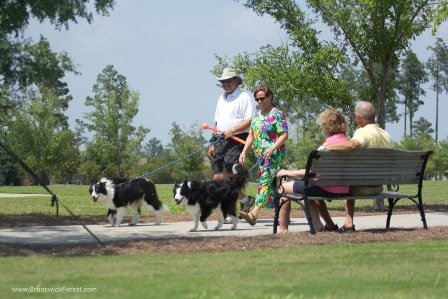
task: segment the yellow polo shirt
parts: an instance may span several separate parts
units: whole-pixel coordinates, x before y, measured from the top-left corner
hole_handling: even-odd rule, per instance
[[[392,139],[390,135],[377,124],[369,124],[363,127],[356,130],[352,138],[356,140],[361,144],[361,148],[366,148],[375,147],[388,148],[392,147]]]

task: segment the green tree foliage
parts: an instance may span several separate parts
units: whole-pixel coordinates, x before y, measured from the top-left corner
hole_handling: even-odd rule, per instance
[[[32,161],[39,178],[44,182],[48,182],[53,176],[53,174],[66,177],[76,169],[78,152],[73,133],[67,129],[67,118],[64,113],[68,106],[68,102],[71,98],[63,95],[68,91],[60,90],[54,91],[45,87],[40,87],[40,90],[28,91],[25,101],[20,109],[14,109],[13,115],[8,125],[9,130],[7,138],[10,143],[16,152],[22,159]]]
[[[93,111],[83,113],[84,120],[76,120],[79,125],[83,126],[90,132],[94,133],[93,139],[87,143],[86,148],[99,164],[104,172],[102,175],[128,177],[128,170],[138,162],[138,154],[141,149],[141,144],[149,130],[141,126],[135,128],[132,124],[134,118],[138,112],[139,94],[129,88],[125,77],[117,72],[112,65],[108,65],[103,69],[102,73],[97,76],[97,82],[93,86],[94,97],[86,97],[85,105],[93,108]]]
[[[401,72],[398,78],[399,83],[398,88],[404,99],[403,103],[405,107],[405,111],[404,133],[406,137],[406,118],[409,114],[410,135],[412,136],[413,132],[413,117],[418,110],[419,106],[425,104],[419,97],[426,94],[421,85],[429,80],[424,65],[418,59],[414,52],[408,50],[405,57],[402,63]]]
[[[173,179],[178,182],[182,181],[188,178],[191,179],[203,179],[211,176],[211,167],[206,155],[206,141],[203,136],[201,126],[197,123],[193,124],[188,130],[184,128],[175,122],[174,121],[170,130],[171,141],[168,147],[170,150],[170,157],[171,161],[181,160],[172,167],[176,170],[172,175]],[[205,175],[208,171],[209,176]],[[203,149],[202,151],[198,152],[196,151]]]
[[[2,40],[0,35],[0,53],[1,57],[0,64],[0,84],[8,88],[12,92],[21,91],[25,90],[30,86],[34,84],[43,85],[52,88],[62,83],[62,79],[67,71],[71,72],[75,72],[75,68],[70,59],[66,53],[56,53],[52,51],[50,45],[47,40],[41,38],[39,42],[33,43],[29,40],[22,41],[8,44],[8,41]]]
[[[350,64],[347,64],[342,67],[341,77],[347,82],[351,82],[351,89],[350,91],[356,101],[360,100],[366,100],[372,102],[376,102],[376,96],[372,91],[370,85],[370,80],[367,73],[364,69],[356,67]],[[397,79],[396,81],[397,72],[394,70],[389,73],[387,80],[386,94],[387,102],[386,100],[385,114],[386,122],[399,122],[399,116],[396,109],[396,103],[398,96],[395,90]],[[349,119],[353,116],[351,114],[353,110],[352,109],[348,115]],[[355,125],[351,128],[356,128],[354,121],[350,122]]]
[[[15,106],[20,105],[21,100],[28,102],[29,100],[27,92],[38,86],[42,91],[45,87],[50,90],[58,97],[63,93],[67,96],[65,83],[62,82],[66,72],[78,72],[66,52],[57,53],[53,51],[48,41],[43,36],[36,42],[23,36],[31,20],[34,19],[40,22],[48,22],[54,26],[56,30],[69,29],[69,25],[83,19],[90,23],[93,19],[92,11],[106,16],[115,4],[115,0],[20,0],[12,0],[10,1],[0,1],[0,118],[1,134],[0,138],[15,145],[15,149],[23,153],[30,149],[30,140],[22,136],[22,145],[18,137],[8,132],[16,130],[25,131],[36,126],[35,123],[25,123],[34,119],[39,115],[25,115],[14,111]],[[55,167],[53,172],[57,177],[74,171],[77,150],[72,149],[71,132],[60,130],[52,141],[55,149],[63,150],[50,159],[56,162],[56,155],[71,157],[73,161],[60,161],[61,165]],[[6,175],[5,183],[19,184],[19,171],[15,167],[11,157],[3,155],[2,164],[2,173]],[[21,128],[13,123],[14,117],[20,119],[25,127]],[[27,109],[30,103],[25,103],[23,108]],[[33,135],[29,135],[32,141],[37,136]],[[59,147],[65,142],[64,149]],[[31,161],[30,156],[24,158]],[[14,124],[10,129],[8,124]],[[62,115],[55,115],[58,119]],[[29,133],[36,133],[32,129]],[[63,127],[67,127],[66,123]]]
[[[426,175],[429,177],[435,176],[438,170],[437,159],[438,161],[438,153],[436,144],[431,136],[430,137],[431,131],[431,125],[428,121],[422,118],[414,122],[414,134],[411,136],[407,136],[398,143],[393,146],[396,148],[407,150],[424,150],[422,151],[432,150],[435,152],[428,161],[426,169]]]
[[[198,123],[193,124],[188,129],[174,122],[170,130],[171,142],[164,149],[159,140],[153,138],[145,145],[141,156],[147,158],[147,163],[139,165],[132,169],[134,176],[145,176],[155,183],[165,183],[182,182],[186,179],[205,179],[211,177],[211,168],[210,163],[206,155],[207,151],[206,141],[202,135],[202,129]],[[157,155],[153,154],[157,151]]]
[[[319,70],[325,70],[335,73],[340,65],[345,60],[339,57],[344,56],[355,65],[360,64],[367,74],[370,88],[378,114],[378,122],[384,129],[389,107],[394,105],[395,98],[388,98],[387,94],[391,73],[398,67],[399,57],[409,46],[411,40],[422,33],[429,25],[428,16],[434,9],[433,3],[426,0],[403,0],[381,1],[354,0],[346,1],[320,0],[308,0],[301,2],[290,0],[246,0],[245,6],[252,9],[260,15],[269,14],[282,25],[289,35],[294,46],[298,48],[298,52],[309,62],[320,76],[320,80],[314,80],[314,84],[321,83],[323,76]],[[307,20],[301,5],[307,4],[309,8],[326,23],[334,34],[334,41],[319,41],[318,32],[312,27],[313,21]],[[338,57],[335,63],[333,57]]]
[[[439,96],[443,91],[448,92],[448,48],[441,38],[437,38],[435,47],[427,47],[433,51],[433,55],[427,60],[426,66],[433,81],[431,87],[436,93],[436,109],[435,140],[438,141],[438,134]]]
[[[314,150],[320,146],[325,137],[317,122],[316,122],[314,118],[314,122],[305,130],[301,127],[296,127],[295,130],[291,130],[289,134],[290,138],[288,140],[286,144],[287,153],[286,158],[286,167],[293,169],[298,169],[305,168],[306,166],[307,159],[311,151]]]
[[[101,164],[101,160],[96,156],[94,151],[88,148],[94,146],[93,144],[87,144],[86,148],[81,154],[81,162],[78,169],[78,173],[82,173],[86,176],[86,180],[91,183],[95,183],[99,181],[99,180],[104,174],[104,168]]]
[[[71,175],[77,173],[80,163],[80,152],[78,147],[76,143],[76,138],[74,134],[71,130],[64,129],[56,134],[52,140],[50,144],[51,148],[49,160],[53,166],[51,169],[50,177],[53,178],[53,182],[65,183]]]
[[[58,31],[62,28],[68,29],[71,22],[77,23],[79,19],[84,19],[91,23],[94,15],[89,11],[89,0],[61,0],[0,1],[0,85],[11,90],[23,90],[35,83],[51,88],[61,83],[65,71],[76,71],[66,52],[58,53],[53,52],[47,40],[43,36],[37,43],[23,37],[24,32],[29,24],[31,18],[35,18],[40,22],[49,21]],[[93,0],[95,11],[105,16],[113,7],[115,0]]]
[[[350,84],[340,78],[337,66],[346,60],[336,49],[329,45],[321,49],[317,49],[313,55],[307,55],[295,49],[293,45],[283,45],[276,47],[269,45],[263,46],[259,51],[250,54],[246,53],[237,55],[233,58],[215,56],[218,63],[211,72],[218,76],[224,67],[232,65],[240,74],[244,74],[244,83],[248,90],[254,90],[258,85],[265,84],[271,87],[274,92],[276,105],[287,114],[290,122],[307,124],[309,119],[313,119],[315,114],[322,110],[322,107],[328,106],[339,107],[348,110],[353,99],[349,91]],[[331,63],[324,64],[325,60]]]
[[[143,154],[148,155],[146,156],[153,157],[158,156],[162,154],[164,149],[162,144],[160,140],[156,138],[151,138],[143,147]]]
[[[144,176],[149,179],[155,183],[160,184],[171,184],[176,181],[175,177],[176,177],[178,164],[171,165],[173,161],[171,157],[170,151],[164,150],[160,155],[156,156],[151,156],[147,158],[147,163],[138,165],[132,169],[133,173],[132,174],[133,177],[137,177]]]
[[[436,168],[438,173],[445,176],[446,177],[448,177],[448,139],[445,139],[438,142],[436,149],[436,164],[435,162]]]
[[[435,131],[430,127],[432,126],[430,122],[423,117],[421,117],[415,121],[413,125],[414,127],[416,139],[421,139],[423,138],[432,140],[431,134]]]
[[[440,26],[442,22],[443,22],[448,19],[448,1],[446,0],[441,0],[436,2],[437,5],[430,15],[430,18],[433,24],[432,29],[433,34],[435,34],[437,30],[438,26]]]

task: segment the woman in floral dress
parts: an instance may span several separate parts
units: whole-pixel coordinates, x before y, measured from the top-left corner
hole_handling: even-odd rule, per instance
[[[256,197],[255,206],[251,212],[240,212],[240,216],[246,220],[250,225],[255,225],[259,213],[262,207],[274,208],[272,196],[272,181],[278,171],[282,168],[285,155],[285,143],[288,137],[288,127],[285,114],[273,105],[274,98],[272,91],[268,86],[263,85],[255,88],[254,95],[259,107],[254,114],[251,124],[249,135],[246,140],[245,146],[240,156],[239,161],[244,164],[247,151],[253,143],[256,158],[259,164],[259,173],[258,192]]]

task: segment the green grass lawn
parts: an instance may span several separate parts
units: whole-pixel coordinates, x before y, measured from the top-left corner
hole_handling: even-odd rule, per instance
[[[426,242],[357,244],[345,244],[244,252],[215,253],[167,256],[111,256],[89,257],[1,257],[0,298],[185,298],[371,298],[445,298],[448,293],[447,257],[448,240]],[[13,293],[12,288],[95,288],[93,292],[85,293],[53,293],[47,292],[21,293]]]
[[[409,242],[354,244],[337,244],[270,250],[191,254],[185,255],[180,247],[178,255],[163,256],[157,255],[67,257],[0,257],[0,298],[291,298],[398,298],[445,298],[448,293],[447,258],[448,240],[432,241],[419,241]],[[51,190],[77,215],[105,215],[104,207],[92,203],[87,192],[88,186],[51,186]],[[24,198],[0,198],[0,217],[37,213],[54,215],[55,209],[50,206],[50,196]],[[448,181],[429,181],[424,183],[424,204],[447,205]],[[172,199],[172,185],[157,185],[157,190],[162,201],[168,205],[172,213],[185,213],[184,209],[176,207]],[[0,187],[0,193],[12,193],[45,194],[45,190],[40,187]],[[22,290],[14,293],[12,288],[30,288],[34,288],[32,294]],[[329,209],[342,207],[341,202],[332,201]],[[256,186],[252,183],[246,191],[250,194],[255,194]],[[372,205],[365,200],[356,205]],[[81,288],[90,288],[88,292],[79,292]],[[55,288],[55,293],[44,288]],[[399,204],[412,204],[409,200]],[[68,214],[61,208],[61,215]]]

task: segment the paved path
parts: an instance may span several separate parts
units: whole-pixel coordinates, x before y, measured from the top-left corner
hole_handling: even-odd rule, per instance
[[[236,236],[244,236],[267,235],[272,234],[273,219],[260,219],[255,226],[251,226],[243,220],[239,222],[237,230],[230,230],[230,225],[224,225],[222,229],[214,232],[213,227],[216,225],[217,221],[209,221],[209,229],[205,230],[199,225],[198,232],[189,232],[193,225],[192,221],[188,222],[164,223],[158,226],[151,223],[140,223],[139,225],[131,227],[124,223],[119,227],[112,227],[109,225],[88,225],[89,230],[96,235],[98,239],[104,242],[145,238],[152,239],[186,237]],[[81,225],[70,225],[66,226],[41,226],[10,228],[0,228],[0,242],[20,244],[70,244],[92,242],[97,242]],[[391,228],[423,228],[419,214],[392,215]],[[387,215],[381,215],[377,216],[355,217],[355,223],[358,230],[370,229],[385,228],[386,219]],[[433,226],[448,226],[448,212],[439,212],[437,213],[426,213],[427,222],[429,229]],[[290,227],[290,232],[306,231],[310,231],[305,218],[293,218]],[[342,225],[344,222],[344,217],[334,217],[335,223]]]

